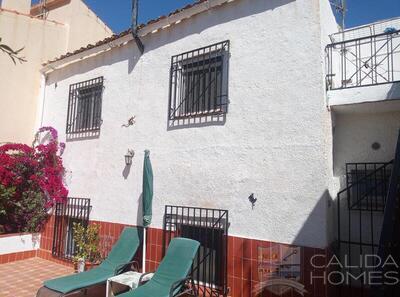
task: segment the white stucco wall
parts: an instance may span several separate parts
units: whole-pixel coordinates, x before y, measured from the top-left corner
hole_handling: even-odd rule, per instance
[[[102,110],[103,124],[99,138],[68,141],[64,159],[68,172],[66,180],[70,190],[70,196],[92,198],[93,208],[90,219],[123,223],[136,224],[142,184],[143,151],[150,148],[154,174],[153,226],[161,227],[165,204],[198,206],[229,209],[230,234],[239,236],[318,247],[326,246],[326,221],[329,175],[330,143],[325,131],[329,131],[330,116],[324,97],[319,0],[278,0],[274,1],[254,0],[239,0],[199,15],[144,38],[145,52],[140,58],[135,44],[131,42],[124,46],[55,71],[48,75],[44,102],[43,125],[52,125],[59,129],[61,140],[66,140],[65,132],[69,84],[101,76],[105,77]],[[167,121],[170,57],[174,55],[227,39],[231,40],[229,83],[229,109],[225,123],[217,125],[208,124],[168,129]],[[124,156],[128,148],[136,152],[129,174],[125,168]],[[132,116],[136,116],[136,124],[130,128],[121,127]],[[253,192],[258,200],[253,210],[247,198]]]
[[[400,112],[398,108],[397,111],[387,112],[338,112],[335,117],[334,148],[334,170],[335,176],[343,176],[345,173],[345,163],[354,162],[388,162],[394,158],[395,149],[400,126]],[[374,142],[378,142],[381,146],[379,150],[373,150],[371,146]]]
[[[364,103],[370,103],[384,101],[400,100],[400,83],[388,83],[386,84],[368,86],[353,88],[334,90],[328,91],[328,96],[329,106],[335,108],[335,106]]]
[[[382,102],[378,103],[357,104],[336,110],[334,114],[333,154],[334,160],[334,175],[338,185],[338,190],[346,188],[346,163],[379,162],[387,162],[393,160],[400,126],[400,105],[388,106],[389,102]],[[362,214],[363,235],[363,239],[367,241],[371,241],[370,234],[370,230],[373,230],[375,243],[379,240],[383,215],[380,211],[373,214],[373,228],[371,228],[371,213],[366,212]],[[348,238],[348,207],[344,196],[342,194],[341,207],[341,234],[342,238]],[[337,238],[337,202],[331,210],[331,224],[334,228],[332,234],[333,238]],[[351,237],[359,241],[359,234],[360,226],[357,211],[357,219],[352,218]],[[375,151],[372,147],[373,142],[380,143],[380,149]],[[351,252],[359,255],[359,250],[355,250]]]
[[[4,237],[0,237],[0,255],[20,252],[36,250],[39,249],[40,243],[40,234],[17,234]]]

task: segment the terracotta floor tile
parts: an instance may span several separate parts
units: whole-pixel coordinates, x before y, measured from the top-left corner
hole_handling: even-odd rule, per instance
[[[5,264],[0,264],[0,297],[35,297],[37,291],[42,285],[43,281],[49,279],[73,273],[72,268],[39,258],[32,258]],[[86,295],[82,294],[73,294],[74,297],[105,297],[105,286],[99,286],[89,289]]]
[[[19,297],[34,297],[39,288],[44,280],[72,273],[72,269],[69,267],[63,266],[38,258],[31,258],[24,260],[4,264],[0,264],[0,288],[2,288],[0,292],[0,297],[18,296]]]

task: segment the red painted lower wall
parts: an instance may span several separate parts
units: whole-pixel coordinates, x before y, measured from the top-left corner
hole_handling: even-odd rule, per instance
[[[0,264],[3,264],[21,260],[23,260],[35,257],[37,256],[37,252],[36,250],[33,250],[29,251],[19,252],[13,253],[0,255]]]
[[[311,264],[311,258],[315,255],[321,255],[317,264],[322,266],[324,261],[323,255],[326,255],[326,250],[307,247],[301,247],[258,240],[229,236],[228,241],[228,277],[229,295],[235,297],[257,296],[257,290],[262,282],[266,280],[275,266],[277,262],[285,264],[284,259],[287,256],[292,257],[289,253],[295,253],[296,263],[291,263],[287,262],[288,265],[294,265],[298,282],[304,285],[305,292],[304,296],[311,297],[327,297],[327,289],[321,278],[313,278],[313,276],[320,276],[324,274],[324,269],[313,268]],[[154,271],[158,266],[162,257],[162,230],[155,228],[148,228],[147,234],[146,257],[146,271]],[[105,255],[110,250],[122,231],[125,225],[121,224],[104,222],[93,221],[90,223],[95,223],[100,225],[101,248]],[[45,227],[42,233],[40,249],[37,254],[40,257],[60,263],[67,264],[63,261],[54,258],[51,254],[52,241],[54,229],[54,218],[51,218]],[[298,296],[291,290],[286,293],[283,291],[278,294],[274,294],[269,290],[264,290],[259,296],[273,297],[274,296]],[[142,256],[140,251],[136,256],[136,260],[141,263]]]

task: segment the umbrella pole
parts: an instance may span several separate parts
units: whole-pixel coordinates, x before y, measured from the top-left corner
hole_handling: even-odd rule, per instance
[[[146,227],[142,227],[144,228],[143,233],[143,244],[142,261],[142,273],[145,273],[146,271],[145,265],[146,261],[146,241],[147,243],[146,238],[147,229]]]

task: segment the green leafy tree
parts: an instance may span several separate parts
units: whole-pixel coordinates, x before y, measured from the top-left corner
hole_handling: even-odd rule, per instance
[[[2,39],[0,37],[0,51],[1,51],[6,54],[10,57],[14,64],[16,64],[16,60],[17,61],[21,63],[26,62],[26,58],[20,55],[24,47],[21,48],[17,50],[14,50],[6,44],[2,43]]]

